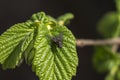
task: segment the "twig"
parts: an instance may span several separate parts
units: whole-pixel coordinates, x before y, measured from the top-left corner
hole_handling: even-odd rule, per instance
[[[116,45],[116,44],[112,46],[112,51],[115,52],[118,50],[119,46],[119,44]]]
[[[77,39],[77,41],[76,42],[78,47],[89,46],[103,45],[120,45],[120,38],[114,38],[116,39],[111,39],[99,40],[85,39]]]

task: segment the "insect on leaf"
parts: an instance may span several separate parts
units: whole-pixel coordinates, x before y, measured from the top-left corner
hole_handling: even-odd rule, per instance
[[[35,49],[35,55],[33,60],[32,67],[33,71],[35,71],[37,76],[38,76],[40,80],[71,80],[73,75],[74,77],[76,74],[76,69],[78,65],[78,59],[76,49],[76,42],[74,37],[72,33],[64,26],[57,25],[53,26],[49,26],[52,28],[50,29],[45,25],[41,23],[39,27],[38,28],[38,32],[36,38],[34,47]],[[62,32],[62,36],[60,36],[61,34]],[[50,37],[48,36],[52,36],[52,38]]]
[[[26,63],[30,65],[32,65],[32,69],[36,74],[39,78],[41,80],[71,80],[73,75],[74,77],[76,74],[76,69],[78,65],[78,58],[76,50],[76,41],[74,36],[70,30],[66,28],[66,26],[59,24],[59,19],[58,21],[50,16],[45,14],[44,12],[38,12],[40,13],[33,14],[30,20],[24,23],[20,23],[13,26],[5,32],[0,36],[0,64],[2,64],[3,69],[14,68],[20,64],[21,62],[22,64],[22,60],[25,59]],[[63,21],[67,21],[67,19],[71,19],[72,18],[72,14],[67,14],[65,19],[63,15],[60,20],[63,19],[65,20]]]

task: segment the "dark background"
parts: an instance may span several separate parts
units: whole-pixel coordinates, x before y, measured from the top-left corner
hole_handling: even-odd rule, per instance
[[[11,26],[16,23],[23,22],[30,18],[33,13],[41,11],[45,11],[48,14],[56,18],[57,17],[67,12],[72,12],[75,16],[74,21],[73,19],[71,23],[68,27],[73,33],[76,37],[76,38],[95,39],[100,38],[100,35],[97,33],[96,28],[96,24],[103,14],[109,11],[114,10],[115,10],[115,5],[114,0],[0,0],[0,34],[4,32],[5,30]],[[79,57],[79,65],[77,71],[77,75],[71,80],[104,80],[104,78],[105,74],[98,74],[94,69],[92,66],[92,62],[91,61],[93,53],[93,47],[86,47],[82,48],[77,48],[78,53]],[[37,78],[33,72],[31,71],[31,67],[27,66],[24,62],[21,66],[13,70],[7,70],[5,71],[0,68],[0,80],[37,80]]]

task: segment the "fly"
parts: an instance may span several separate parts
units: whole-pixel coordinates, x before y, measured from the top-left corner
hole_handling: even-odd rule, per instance
[[[60,48],[62,48],[63,44],[63,34],[61,32],[60,34],[52,38],[52,42],[58,46]]]

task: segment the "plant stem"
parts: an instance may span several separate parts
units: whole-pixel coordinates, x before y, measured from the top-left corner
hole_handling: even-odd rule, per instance
[[[120,38],[115,38],[111,39],[99,40],[85,39],[77,39],[76,42],[77,46],[80,47],[87,46],[91,46],[104,45],[120,45]]]

